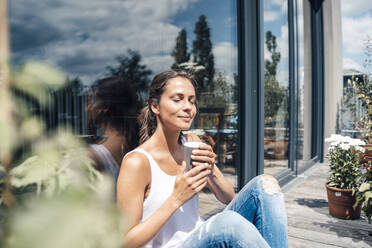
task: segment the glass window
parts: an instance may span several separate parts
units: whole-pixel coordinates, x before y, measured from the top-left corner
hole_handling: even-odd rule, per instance
[[[276,0],[274,1],[264,1],[264,33],[265,37],[264,42],[264,57],[265,61],[264,76],[264,134],[264,173],[274,175],[288,168],[289,142],[289,66],[288,58],[289,56],[288,37],[288,0]]]
[[[67,125],[79,136],[91,142],[104,139],[109,135],[103,126],[102,122],[89,125],[90,121],[100,119],[97,115],[86,112],[97,107],[91,101],[95,95],[100,79],[111,76],[124,76],[132,80],[132,86],[138,94],[140,102],[145,99],[148,86],[153,75],[170,68],[181,68],[192,71],[196,74],[200,88],[199,113],[190,131],[198,134],[215,144],[214,149],[218,156],[217,164],[236,186],[237,128],[237,13],[235,1],[183,1],[179,0],[169,1],[146,1],[126,0],[102,1],[96,0],[88,1],[31,1],[19,0],[10,2],[10,27],[12,50],[12,64],[18,66],[29,60],[44,61],[57,67],[67,74],[67,88],[51,93],[51,97],[55,100],[55,105],[46,111],[35,111],[47,118],[49,127],[53,128],[60,125]],[[128,114],[130,121],[134,117]],[[277,75],[282,75],[280,69]],[[113,116],[114,119],[121,116]]]
[[[297,30],[298,62],[297,75],[298,85],[298,117],[297,150],[297,164],[301,166],[311,159],[311,112],[312,114],[311,105],[311,39],[310,16],[310,3],[306,0],[296,0],[297,8]]]

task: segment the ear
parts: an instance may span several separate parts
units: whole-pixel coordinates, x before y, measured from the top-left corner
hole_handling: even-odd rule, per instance
[[[152,112],[156,115],[160,114],[159,113],[159,105],[156,103],[151,103],[150,106]]]

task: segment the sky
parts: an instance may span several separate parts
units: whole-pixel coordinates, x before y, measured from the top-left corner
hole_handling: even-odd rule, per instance
[[[289,70],[288,59],[289,55],[288,38],[288,17],[287,8],[288,4],[287,0],[265,0],[264,3],[264,17],[263,15],[264,23],[264,36],[267,31],[271,31],[276,37],[277,43],[277,51],[280,51],[281,58],[278,65],[277,76],[278,81],[281,86],[288,86],[289,82]],[[271,60],[270,55],[271,55],[267,49],[266,45],[264,45],[264,56],[265,60]]]
[[[369,35],[372,39],[372,1],[364,0],[341,0],[342,24],[343,52],[343,69],[355,69],[364,72],[370,73],[372,72],[371,68],[365,68],[363,63],[366,58],[364,53],[365,45],[366,40]]]
[[[29,0],[9,1],[10,9],[9,13],[10,22],[12,53],[13,60],[15,64],[31,59],[45,61],[62,69],[71,77],[80,77],[85,84],[90,84],[96,79],[105,75],[107,66],[112,66],[116,64],[115,57],[126,52],[128,48],[138,50],[143,58],[143,62],[155,73],[169,68],[173,62],[171,55],[178,32],[183,28],[187,29],[189,51],[191,50],[194,37],[193,29],[196,21],[201,14],[206,15],[210,27],[216,68],[226,73],[228,78],[232,81],[232,74],[237,72],[237,57],[236,8],[235,1],[217,0],[112,0],[108,1],[94,0],[57,0],[51,1]],[[372,1],[362,0],[341,0],[342,16],[343,62],[344,69],[368,70],[363,67],[365,41],[369,34],[372,38]],[[278,80],[284,86],[288,81],[288,29],[287,0],[264,0],[264,32],[270,30],[277,37],[278,49],[281,54],[281,60],[278,67]],[[303,28],[302,12],[299,12],[299,29]],[[270,55],[265,47],[264,55],[267,60]]]
[[[46,62],[56,66],[65,72],[70,78],[78,77],[87,85],[91,84],[98,78],[105,76],[107,66],[112,66],[116,64],[115,58],[130,49],[139,51],[145,64],[155,73],[168,69],[173,64],[173,59],[170,54],[174,48],[177,35],[182,28],[186,28],[188,35],[189,50],[191,50],[194,37],[193,31],[195,23],[201,14],[207,15],[207,21],[210,26],[215,60],[215,67],[219,70],[225,72],[230,79],[237,69],[236,10],[235,1],[195,0],[112,0],[108,1],[94,0],[57,0],[51,1],[29,0],[18,0],[9,2],[10,29],[13,63],[18,64],[28,60],[37,60]]]

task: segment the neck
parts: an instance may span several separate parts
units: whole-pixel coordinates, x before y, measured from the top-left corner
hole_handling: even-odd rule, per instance
[[[169,150],[170,153],[172,153],[179,148],[179,144],[178,140],[179,140],[180,131],[174,131],[166,130],[160,125],[158,125],[152,137],[155,144],[158,148],[163,150],[164,149]]]

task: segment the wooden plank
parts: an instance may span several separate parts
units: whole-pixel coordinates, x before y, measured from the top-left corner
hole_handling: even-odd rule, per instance
[[[329,245],[338,247],[349,248],[370,248],[372,244],[372,243],[368,243],[364,241],[358,240],[353,240],[353,238],[347,237],[339,237],[338,235],[326,233],[318,232],[302,228],[291,227],[290,229],[289,227],[289,237],[293,237],[298,239],[302,239],[305,241],[309,241],[315,243],[319,243],[320,245],[316,247],[324,247],[321,245]]]
[[[329,215],[328,208],[320,208],[316,209],[316,208],[307,209],[306,207],[289,205],[287,203],[286,207],[288,219],[307,219],[312,222],[317,223],[335,223],[338,225],[344,226],[346,228],[352,228],[361,229],[372,232],[372,225],[367,223],[364,219],[352,220],[348,220],[338,219]]]
[[[339,237],[348,237],[364,241],[372,245],[372,236],[371,227],[365,227],[354,222],[353,225],[349,225],[353,222],[335,220],[330,221],[326,219],[320,220],[314,220],[308,217],[302,217],[298,216],[295,218],[288,218],[288,225],[292,228],[300,228],[317,232],[332,234],[336,235]]]
[[[320,247],[325,248],[338,248],[341,246],[330,245],[316,242],[307,240],[300,238],[293,237],[289,236],[288,241],[288,247],[293,248],[316,248]]]

